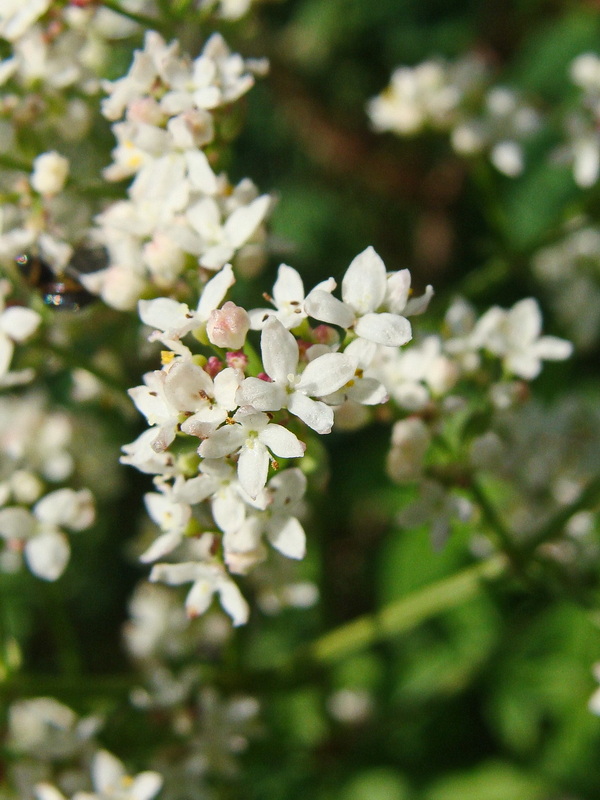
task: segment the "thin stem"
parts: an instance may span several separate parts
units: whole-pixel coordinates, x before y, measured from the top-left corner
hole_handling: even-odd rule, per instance
[[[83,363],[76,357],[72,351],[51,343],[45,343],[45,349],[60,358],[68,367],[76,369],[82,369],[88,372],[100,381],[107,388],[118,393],[125,397],[128,388],[116,378],[93,364],[89,360]]]
[[[0,167],[13,170],[21,171],[29,173],[32,171],[33,167],[32,163],[18,159],[4,153],[0,155]]]
[[[496,509],[487,496],[486,492],[476,478],[472,476],[470,482],[470,489],[482,511],[485,518],[488,524],[495,534],[501,547],[506,554],[517,571],[522,575],[523,573],[523,556],[521,550],[515,543],[512,535],[509,529],[505,526]]]
[[[557,512],[542,529],[526,542],[523,549],[526,554],[530,554],[540,545],[555,538],[561,534],[568,521],[578,512],[600,502],[600,475],[589,483],[576,500]]]
[[[322,636],[308,646],[301,656],[323,664],[337,661],[377,642],[407,632],[434,616],[458,605],[473,597],[480,589],[483,581],[498,578],[507,568],[507,558],[502,554],[498,554],[483,562],[467,568],[458,573],[415,592],[387,606],[380,611],[370,615],[365,615]]]
[[[138,23],[142,26],[151,30],[157,30],[165,27],[158,18],[156,18],[141,14],[129,11],[122,7],[119,3],[114,0],[103,0],[102,5],[116,13]]]

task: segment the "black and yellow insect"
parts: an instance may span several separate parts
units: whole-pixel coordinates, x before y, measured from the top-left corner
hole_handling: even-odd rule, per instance
[[[32,254],[20,254],[16,259],[18,269],[30,287],[34,288],[41,294],[44,304],[57,311],[77,311],[93,302],[97,298],[82,285],[80,275],[96,271],[106,266],[106,251],[102,248],[94,248],[80,247],[74,251],[72,258],[61,273],[55,273],[51,267],[41,256]]]

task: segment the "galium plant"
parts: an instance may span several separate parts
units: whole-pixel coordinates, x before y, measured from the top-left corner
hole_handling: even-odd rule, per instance
[[[439,294],[417,270],[364,241],[343,266],[337,254],[312,271],[280,263],[272,276],[265,271],[287,244],[271,232],[287,199],[240,176],[233,153],[257,83],[282,64],[266,32],[279,12],[251,2],[60,2],[13,0],[0,9],[0,262],[3,273],[0,289],[0,691],[3,695],[1,797],[64,800],[233,798],[236,787],[260,798],[266,773],[260,748],[274,748],[288,767],[276,771],[279,796],[296,797],[304,780],[294,776],[289,754],[362,730],[367,743],[384,712],[382,670],[375,645],[391,648],[400,634],[412,633],[417,644],[432,619],[462,613],[463,604],[496,593],[499,610],[513,598],[569,597],[585,608],[593,604],[599,561],[595,510],[599,501],[597,388],[543,391],[543,380],[558,382],[578,353],[597,350],[598,236],[585,190],[597,183],[598,153],[593,133],[599,57],[588,51],[573,56],[568,74],[579,94],[552,115],[541,98],[496,79],[492,62],[475,53],[397,67],[385,92],[363,102],[374,130],[406,137],[449,134],[448,153],[489,206],[489,237],[499,251],[463,282],[462,291]],[[511,239],[501,187],[528,174],[528,152],[553,125],[557,135],[542,154],[546,170],[566,170],[576,198],[569,218],[542,229],[526,257],[528,293],[497,291],[508,302],[479,303],[477,286],[500,286],[525,258]],[[340,577],[353,581],[359,529],[371,565],[400,546],[401,589],[378,610],[358,604],[357,620],[326,610]],[[383,783],[367,767],[339,789],[323,783],[314,796],[344,800],[363,797],[453,798],[451,781],[402,783],[388,751]],[[433,637],[433,651],[407,648],[398,696],[431,699],[473,678],[472,663],[448,660],[449,683],[424,677],[443,648]],[[365,650],[376,660],[344,679],[343,666]],[[473,664],[491,660],[495,643],[490,635],[473,649]],[[514,775],[512,796],[548,798]],[[241,55],[225,39],[227,32],[258,56]],[[516,750],[506,719],[498,711],[500,734]],[[547,334],[539,301],[557,314]],[[377,543],[377,527],[390,528],[392,539]],[[403,551],[422,550],[409,564]],[[351,765],[352,745],[341,747]]]

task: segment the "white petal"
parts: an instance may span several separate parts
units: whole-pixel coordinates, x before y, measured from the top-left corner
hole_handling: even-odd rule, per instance
[[[170,367],[165,380],[165,397],[169,404],[178,412],[195,412],[207,405],[207,397],[213,397],[214,391],[212,379],[203,369],[190,360],[186,359],[179,359]]]
[[[306,536],[303,527],[295,517],[284,517],[274,516],[269,524],[268,537],[273,547],[287,557],[300,560],[305,557],[306,547]]]
[[[404,316],[412,316],[424,313],[427,309],[434,294],[434,291],[432,285],[427,285],[424,294],[418,297],[411,298],[407,303],[404,312]]]
[[[219,306],[226,295],[229,288],[235,283],[235,279],[232,268],[230,264],[225,264],[219,272],[212,278],[207,283],[204,288],[197,307],[197,313],[199,318],[203,321],[207,321],[211,311],[215,309]]]
[[[318,357],[307,365],[296,388],[307,395],[320,397],[336,391],[354,376],[355,368],[353,361],[342,353],[329,353]]]
[[[213,433],[213,434],[200,445],[198,452],[203,458],[222,458],[235,452],[241,447],[245,440],[246,435],[240,425],[225,425]]]
[[[535,350],[538,357],[547,360],[563,360],[569,358],[573,352],[573,346],[571,342],[554,336],[543,336],[535,343]]]
[[[535,340],[540,334],[542,327],[542,319],[540,309],[537,301],[533,298],[527,298],[516,303],[509,311],[510,325],[514,330],[515,338],[529,342]]]
[[[184,303],[180,303],[168,298],[158,298],[153,300],[140,300],[138,303],[138,311],[141,321],[151,327],[164,332],[168,331],[177,330],[189,319],[191,315],[188,306]]]
[[[140,557],[141,563],[149,563],[155,561],[169,553],[177,547],[182,540],[182,536],[181,532],[176,530],[160,535]]]
[[[58,531],[49,530],[31,538],[26,544],[24,552],[26,560],[31,571],[39,577],[49,581],[54,581],[62,574],[68,562],[70,555],[70,548],[66,536]]]
[[[266,216],[272,202],[271,197],[266,194],[257,198],[248,205],[236,209],[227,220],[224,226],[224,232],[228,243],[233,247],[237,249],[249,239]]]
[[[230,580],[224,580],[219,584],[218,589],[221,605],[226,612],[232,619],[234,626],[238,626],[246,623],[249,616],[249,607],[247,603],[236,584]]]
[[[101,794],[109,795],[114,794],[121,787],[123,778],[126,776],[126,771],[121,761],[112,754],[105,750],[100,750],[95,755],[92,766],[92,778],[95,790]]]
[[[251,498],[256,498],[260,491],[264,488],[267,479],[269,464],[269,456],[265,445],[254,439],[252,447],[244,447],[240,455],[238,463],[238,478],[241,485]]]
[[[194,583],[187,596],[185,603],[187,612],[189,617],[194,618],[204,613],[210,607],[215,588],[214,583],[202,577]]]
[[[299,354],[298,345],[296,339],[282,324],[277,318],[273,317],[265,323],[261,336],[261,348],[263,364],[267,375],[276,382],[286,385],[290,374],[295,375],[297,369]]]
[[[354,328],[357,335],[375,343],[391,347],[397,347],[405,344],[413,337],[410,322],[404,317],[389,313],[369,313],[360,318]]]
[[[311,399],[299,392],[296,392],[290,396],[288,403],[288,410],[295,415],[304,421],[307,425],[318,433],[323,434],[330,433],[334,422],[334,414],[332,408],[322,402]]]
[[[411,272],[407,269],[403,269],[392,273],[387,276],[386,295],[386,307],[393,313],[403,313],[407,303],[410,291],[411,281]]]
[[[14,350],[14,346],[12,340],[7,335],[3,335],[0,330],[0,377],[3,376],[7,372],[11,362]]]
[[[278,275],[273,287],[273,298],[277,307],[294,302],[300,305],[304,302],[304,287],[302,279],[299,273],[293,268],[285,264],[280,264],[278,271]]]
[[[285,389],[280,383],[273,383],[258,378],[250,377],[243,381],[236,395],[236,402],[241,406],[251,406],[258,411],[275,411],[280,409],[284,406],[287,396]]]
[[[307,297],[305,303],[305,309],[308,315],[319,321],[335,325],[345,329],[349,328],[353,323],[356,315],[350,306],[336,298],[328,292],[320,289],[314,289]]]
[[[360,315],[375,311],[381,306],[385,297],[386,289],[386,268],[381,258],[372,247],[368,247],[353,260],[348,268],[342,281],[342,299]]]
[[[8,539],[19,539],[23,540],[27,539],[33,535],[37,525],[36,519],[26,508],[16,507],[5,508],[0,510],[0,535]]]
[[[136,775],[129,789],[132,800],[151,800],[159,791],[163,783],[162,777],[159,773],[151,771],[146,771]]]
[[[198,149],[194,150],[189,150],[185,152],[185,157],[188,173],[192,186],[206,194],[215,194],[218,186],[216,177],[212,169],[204,152]]]
[[[232,492],[217,493],[213,498],[211,507],[213,518],[218,527],[224,532],[235,531],[241,526],[244,521],[245,515],[245,504]]]
[[[19,342],[23,341],[33,334],[41,322],[41,316],[36,312],[28,308],[17,306],[11,306],[4,311],[0,316],[0,328],[15,341]]]
[[[198,564],[194,562],[184,562],[175,564],[163,563],[154,565],[149,576],[149,580],[153,582],[160,581],[164,582],[170,585],[178,585],[191,582],[196,581],[199,573]],[[205,574],[202,570],[200,574]]]
[[[283,426],[276,424],[269,424],[259,435],[259,441],[271,450],[274,454],[283,458],[295,458],[303,456],[307,446],[297,438],[296,435]]]

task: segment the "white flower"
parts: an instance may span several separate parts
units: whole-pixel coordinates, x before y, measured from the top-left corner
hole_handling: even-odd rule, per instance
[[[553,336],[541,336],[542,319],[538,303],[532,298],[528,298],[516,303],[509,311],[496,306],[488,310],[477,322],[472,334],[474,344],[502,358],[505,369],[516,376],[529,380],[535,378],[541,370],[541,360],[564,360],[570,356],[573,348],[570,342]]]
[[[29,568],[36,576],[54,582],[63,572],[71,555],[68,540],[61,529],[62,525],[74,531],[82,531],[93,523],[95,516],[92,493],[86,489],[78,491],[65,488],[47,494],[33,507],[33,513],[22,507],[13,506],[0,509],[0,537],[4,538],[9,546],[18,551],[22,549]]]
[[[49,8],[51,4],[51,0],[3,0],[0,9],[0,37],[12,42],[14,42],[25,34]]]
[[[150,337],[150,341],[159,340],[175,351],[188,354],[189,350],[178,341],[189,332],[206,324],[212,311],[220,305],[228,290],[235,282],[232,268],[230,264],[226,264],[204,287],[199,302],[195,311],[191,311],[187,305],[168,298],[159,298],[147,301],[140,300],[138,306],[140,319],[147,325],[156,329]]]
[[[384,385],[378,380],[365,374],[371,365],[376,354],[377,345],[364,339],[356,339],[347,346],[344,352],[345,357],[350,359],[354,367],[354,374],[347,383],[338,390],[324,398],[327,403],[336,406],[348,401],[352,401],[361,405],[374,405],[385,403],[388,399],[388,394]]]
[[[341,353],[326,353],[309,362],[302,373],[298,374],[299,349],[297,341],[276,317],[271,317],[264,326],[261,337],[261,349],[264,368],[271,382],[252,377],[244,379],[237,396],[239,405],[248,405],[259,411],[274,411],[285,408],[301,419],[311,428],[321,434],[330,433],[333,423],[333,410],[324,403],[310,398],[325,396],[337,391],[353,377],[355,368],[352,360]]]
[[[357,336],[379,344],[394,347],[406,344],[412,337],[411,326],[406,318],[396,313],[385,312],[377,313],[385,302],[388,286],[385,265],[373,248],[369,247],[352,261],[345,274],[342,283],[342,302],[324,290],[313,290],[305,301],[305,307],[308,314],[318,320],[339,326],[345,329],[353,328]]]
[[[30,183],[34,190],[45,196],[52,196],[61,192],[63,188],[69,172],[69,162],[67,158],[53,151],[37,156],[33,164],[34,168],[30,178]]]
[[[221,605],[232,619],[235,626],[245,624],[249,615],[249,608],[239,589],[220,565],[197,562],[186,562],[178,564],[158,564],[154,566],[150,575],[150,581],[162,581],[171,585],[178,585],[192,582],[193,586],[188,594],[186,601],[187,614],[191,617],[196,617],[208,610],[214,594],[218,594]]]
[[[78,792],[74,795],[72,800],[152,800],[157,794],[161,788],[163,781],[162,777],[158,772],[150,771],[143,772],[133,777],[128,775],[122,762],[109,752],[101,749],[95,754],[91,768],[94,793]],[[46,800],[43,796],[40,800]]]
[[[277,474],[269,482],[266,489],[268,500],[263,509],[253,509],[239,528],[227,531],[223,539],[223,545],[225,561],[230,571],[243,574],[265,557],[261,547],[261,539],[264,531],[271,545],[283,555],[292,559],[303,559],[306,549],[306,536],[303,528],[297,517],[301,509],[301,504],[305,494],[307,481],[305,475],[296,467]]]
[[[198,449],[199,454],[204,458],[215,459],[238,453],[238,477],[241,485],[251,498],[256,498],[266,483],[270,459],[269,451],[282,458],[297,458],[303,456],[306,446],[293,433],[282,426],[271,423],[267,415],[252,409],[239,409],[233,417],[231,423],[221,427],[202,443]]]
[[[7,375],[14,351],[14,342],[21,343],[34,334],[41,322],[41,316],[31,309],[20,306],[5,307],[4,299],[10,288],[6,282],[0,282],[0,379]]]
[[[285,264],[281,264],[278,269],[277,278],[273,286],[273,295],[267,299],[273,304],[274,309],[266,308],[253,309],[249,313],[252,330],[261,330],[270,316],[275,316],[288,330],[296,327],[308,316],[304,306],[305,298],[303,281],[299,273],[293,268]],[[315,289],[331,292],[337,287],[332,277],[317,285]]]

